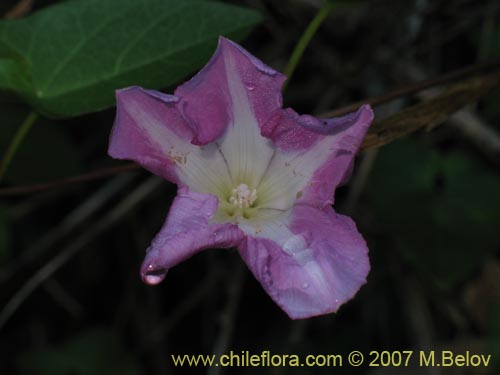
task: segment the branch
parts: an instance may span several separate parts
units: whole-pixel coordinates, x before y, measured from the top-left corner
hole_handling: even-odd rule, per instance
[[[381,146],[422,128],[431,128],[440,124],[446,120],[455,112],[469,104],[473,103],[500,85],[500,70],[493,73],[485,74],[467,80],[454,85],[433,99],[415,105],[385,119],[378,121],[373,125],[365,138],[361,147],[361,151]]]
[[[9,19],[21,18],[22,17],[26,15],[31,11],[33,6],[34,0],[20,0],[17,4],[4,15],[4,18]]]
[[[489,60],[430,79],[415,83],[410,84],[382,95],[362,100],[338,109],[324,113],[319,117],[333,117],[343,115],[357,110],[362,104],[368,104],[375,106],[389,102],[405,96],[409,96],[426,89],[450,83],[461,79],[479,74],[500,67],[500,58],[498,58]]]
[[[119,166],[106,168],[83,174],[50,181],[33,185],[24,186],[0,189],[0,197],[21,195],[29,193],[33,193],[54,188],[58,188],[77,183],[89,181],[112,176],[116,174],[133,171],[139,169],[139,165],[132,163],[128,163]]]
[[[104,216],[86,229],[81,235],[77,237],[66,247],[30,277],[15,293],[5,305],[0,309],[0,329],[2,329],[7,322],[26,299],[41,285],[91,242],[95,238],[121,220],[124,216],[152,193],[156,188],[160,186],[162,180],[155,177],[150,177],[129,194]]]

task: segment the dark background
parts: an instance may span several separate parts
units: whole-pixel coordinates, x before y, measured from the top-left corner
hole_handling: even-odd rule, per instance
[[[500,132],[500,94],[497,90],[436,128],[412,134],[386,146],[360,154],[352,180],[336,192],[336,210],[353,216],[369,245],[372,268],[367,284],[338,313],[302,321],[291,321],[266,294],[244,265],[235,250],[206,250],[171,270],[163,283],[153,288],[142,283],[138,271],[146,248],[163,223],[176,189],[169,182],[157,182],[145,171],[135,171],[21,196],[0,198],[0,310],[32,276],[53,266],[58,271],[35,286],[0,330],[0,374],[134,374],[247,373],[294,374],[324,373],[409,374],[494,374],[493,364],[488,368],[348,368],[185,368],[174,367],[170,355],[251,351],[307,355],[379,350],[447,350],[493,355],[492,362],[500,365],[500,170],[495,156],[478,146],[473,134],[463,133],[464,122]],[[430,77],[434,77],[500,55],[500,5],[498,1],[446,0],[352,1],[334,9],[311,42],[284,96],[286,106],[315,115]],[[114,109],[66,120],[39,120],[15,157],[2,187],[28,185],[120,164],[106,156],[107,143],[114,116]],[[266,18],[241,44],[269,65],[282,71],[297,41],[322,2],[318,1],[235,0],[231,2],[259,10]],[[28,111],[24,104],[3,100],[0,115],[0,150],[4,150]],[[408,95],[375,108],[378,120],[419,102],[424,95]],[[17,2],[2,0],[0,10],[3,14]],[[35,1],[35,9],[46,6],[50,1]],[[139,198],[137,204],[129,201],[132,196]]]

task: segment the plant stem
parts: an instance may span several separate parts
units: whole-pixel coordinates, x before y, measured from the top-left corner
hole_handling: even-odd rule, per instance
[[[306,48],[320,26],[326,18],[333,6],[331,2],[325,0],[323,5],[317,13],[303,33],[301,37],[297,43],[293,52],[284,70],[284,74],[288,77],[283,86],[284,91],[293,74]]]
[[[139,169],[139,165],[132,162],[113,167],[104,168],[87,173],[74,176],[71,176],[32,185],[3,188],[0,189],[0,198],[10,196],[32,193],[55,188],[60,188],[72,184],[90,181],[115,175],[121,173],[128,172]]]
[[[10,163],[25,137],[38,117],[37,113],[31,112],[27,117],[18,130],[15,135],[7,149],[4,155],[3,159],[0,163],[0,181],[2,180],[5,174]]]

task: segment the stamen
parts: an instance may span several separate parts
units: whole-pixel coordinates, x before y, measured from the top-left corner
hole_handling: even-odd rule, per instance
[[[235,206],[239,208],[248,208],[254,203],[257,198],[257,193],[256,189],[251,189],[245,184],[239,184],[236,188],[232,190],[231,196],[228,201]]]

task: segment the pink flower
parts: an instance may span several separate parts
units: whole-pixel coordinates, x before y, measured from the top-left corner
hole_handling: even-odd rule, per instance
[[[117,92],[117,114],[110,140],[109,153],[113,158],[134,160],[150,171],[178,185],[178,192],[165,223],[148,250],[140,272],[145,283],[156,284],[163,280],[168,269],[204,249],[237,247],[244,261],[274,301],[293,319],[304,318],[336,311],[340,305],[352,298],[365,281],[370,268],[367,246],[352,220],[335,212],[332,208],[334,190],[348,175],[355,154],[373,118],[373,113],[367,104],[354,113],[338,118],[322,120],[282,108],[281,86],[286,77],[267,66],[234,42],[221,37],[215,54],[200,72],[170,95],[137,87],[126,88]]]

